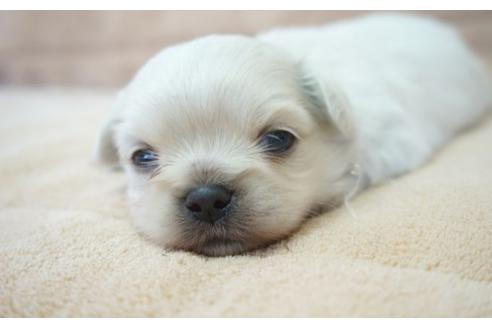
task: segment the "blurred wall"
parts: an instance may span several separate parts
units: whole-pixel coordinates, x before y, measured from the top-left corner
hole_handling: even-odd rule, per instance
[[[210,33],[239,33],[252,34],[275,26],[318,24],[356,15],[360,15],[365,12],[327,11],[134,11],[99,11],[57,12],[44,11],[40,12],[0,12],[0,84],[49,84],[105,86],[122,86],[148,58],[160,49],[168,45]],[[422,14],[432,15],[456,25],[474,47],[485,56],[492,58],[492,12],[448,12],[426,12]]]

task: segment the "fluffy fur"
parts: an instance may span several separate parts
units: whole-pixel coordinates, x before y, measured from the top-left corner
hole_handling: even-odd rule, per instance
[[[441,145],[460,130],[474,122],[491,106],[490,86],[484,68],[452,28],[429,19],[397,15],[374,15],[316,28],[275,30],[255,37],[226,35],[206,37],[165,49],[145,64],[119,96],[112,115],[101,135],[96,155],[105,163],[123,166],[129,178],[128,193],[135,225],[145,236],[165,247],[185,249],[209,255],[234,254],[259,247],[286,236],[299,227],[305,217],[336,205],[363,188],[418,167]],[[204,183],[225,184],[235,191],[237,206],[228,219],[213,225],[187,219],[180,213],[181,199],[189,189]],[[266,155],[257,142],[263,131],[287,128],[299,140],[287,157],[277,158]],[[134,150],[151,146],[159,155],[159,168],[151,174],[144,174],[133,167],[130,159]]]

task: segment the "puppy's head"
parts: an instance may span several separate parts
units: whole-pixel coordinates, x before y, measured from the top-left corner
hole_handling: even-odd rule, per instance
[[[109,164],[121,163],[129,178],[128,192],[134,224],[145,236],[166,247],[184,249],[208,255],[228,255],[256,248],[282,238],[298,228],[303,219],[314,210],[345,193],[348,187],[346,173],[350,165],[352,132],[345,110],[344,99],[321,84],[298,63],[281,51],[252,38],[233,36],[212,36],[167,49],[150,60],[120,94],[112,115],[101,135],[97,151],[98,158]]]

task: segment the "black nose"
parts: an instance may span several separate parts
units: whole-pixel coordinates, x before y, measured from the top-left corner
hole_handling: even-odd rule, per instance
[[[204,185],[191,190],[186,196],[184,204],[188,215],[192,218],[201,221],[212,223],[223,218],[229,209],[232,196],[232,192],[220,185]]]

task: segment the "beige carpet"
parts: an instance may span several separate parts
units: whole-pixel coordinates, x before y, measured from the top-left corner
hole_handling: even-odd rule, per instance
[[[488,119],[477,128],[461,136],[445,148],[427,165],[420,170],[364,193],[351,202],[357,217],[353,217],[343,208],[311,220],[293,237],[268,249],[245,255],[225,258],[206,258],[182,252],[168,252],[146,242],[134,233],[127,218],[123,190],[126,181],[121,173],[105,171],[91,164],[90,157],[96,134],[112,100],[111,92],[50,89],[1,89],[0,98],[0,316],[492,316],[492,120]]]

